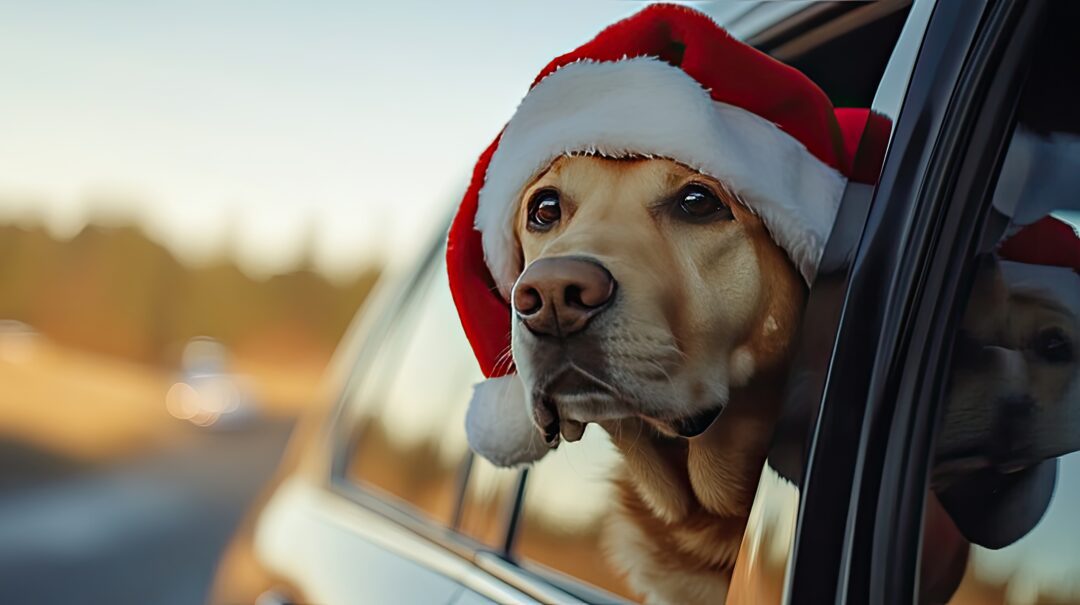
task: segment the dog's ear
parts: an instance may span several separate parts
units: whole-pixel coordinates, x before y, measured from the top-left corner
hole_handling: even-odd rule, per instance
[[[991,549],[1000,549],[1015,542],[1030,532],[1046,512],[1055,488],[1058,469],[1056,457],[1018,472],[1005,474],[989,469],[973,473],[957,481],[938,494],[941,503],[965,538],[975,544]]]
[[[977,260],[975,278],[962,321],[962,328],[967,335],[979,344],[1001,344],[1001,330],[1006,324],[1008,309],[1009,290],[1001,271],[998,260],[991,254],[982,254]]]

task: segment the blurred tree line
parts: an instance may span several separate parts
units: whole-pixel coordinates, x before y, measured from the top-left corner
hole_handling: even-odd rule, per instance
[[[378,276],[377,268],[369,269],[345,284],[335,284],[307,267],[261,280],[248,276],[227,258],[197,268],[181,263],[169,250],[148,238],[140,229],[130,226],[87,226],[71,240],[56,239],[45,229],[0,224],[0,319],[22,320],[54,340],[83,349],[159,364],[174,363],[184,342],[193,336],[209,335],[246,354],[285,360],[299,357],[328,356]]]

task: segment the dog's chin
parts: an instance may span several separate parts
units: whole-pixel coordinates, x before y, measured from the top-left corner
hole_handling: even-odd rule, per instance
[[[627,404],[614,387],[592,373],[574,365],[569,365],[549,379],[533,392],[534,423],[549,446],[556,446],[560,439],[571,442],[580,440],[587,425],[592,422],[601,422],[635,417],[644,420],[666,436],[689,438],[697,437],[707,431],[717,420],[724,410],[724,404],[718,403],[695,413],[679,417],[658,417],[642,413]]]

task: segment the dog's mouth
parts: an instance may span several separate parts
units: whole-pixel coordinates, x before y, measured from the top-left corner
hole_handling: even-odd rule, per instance
[[[1026,469],[1039,461],[1039,457],[1034,457],[1030,439],[1025,437],[1032,417],[1037,410],[1036,400],[1028,395],[1001,397],[995,403],[1000,411],[994,420],[979,436],[977,440],[958,447],[947,442],[936,453],[933,472],[940,482],[984,470],[990,470],[1002,474],[1012,474]]]
[[[724,405],[718,405],[692,415],[670,419],[659,419],[642,415],[644,420],[654,426],[661,432],[670,436],[689,438],[697,437],[707,431],[717,421],[724,409]]]
[[[593,422],[638,416],[665,434],[687,438],[697,437],[708,430],[717,420],[723,411],[724,405],[717,405],[687,416],[672,418],[657,418],[622,409],[616,403],[620,398],[616,389],[593,374],[574,365],[570,365],[534,393],[533,420],[548,447],[556,447],[560,440],[575,442],[581,439],[588,424]]]
[[[580,440],[588,423],[610,417],[610,403],[618,399],[616,389],[592,373],[572,364],[548,381],[534,393],[533,419],[548,446],[554,447],[561,438],[573,442]]]
[[[1038,460],[1032,460],[1018,452],[1008,455],[1000,451],[995,451],[982,447],[973,447],[939,454],[934,461],[932,482],[938,484],[947,484],[957,479],[977,472],[990,471],[1003,475],[1007,475],[1019,472],[1031,467]]]

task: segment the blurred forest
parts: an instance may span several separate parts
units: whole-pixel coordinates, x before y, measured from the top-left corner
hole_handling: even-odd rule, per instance
[[[0,224],[0,318],[23,321],[53,341],[75,348],[157,365],[174,366],[183,344],[191,337],[205,335],[220,340],[241,357],[281,362],[297,359],[327,359],[379,274],[374,267],[343,283],[334,283],[312,270],[310,262],[303,261],[297,269],[265,279],[251,278],[226,257],[202,266],[185,266],[166,248],[150,239],[138,227],[89,225],[70,240],[57,239],[44,228]]]

